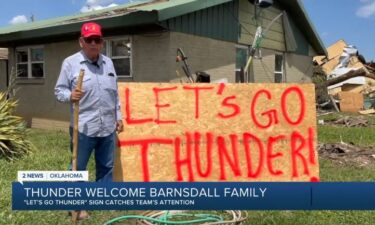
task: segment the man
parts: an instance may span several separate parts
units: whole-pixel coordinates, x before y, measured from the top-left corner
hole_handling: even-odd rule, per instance
[[[101,28],[97,23],[90,22],[83,24],[81,31],[81,36],[79,39],[81,50],[65,59],[62,65],[61,71],[55,87],[55,95],[58,101],[71,104],[71,121],[70,134],[72,137],[73,117],[73,103],[79,101],[79,126],[77,164],[77,170],[85,170],[91,154],[95,149],[96,175],[96,181],[112,181],[116,130],[121,133],[123,126],[117,89],[117,76],[111,59],[101,54],[100,53],[103,46],[103,40]],[[82,68],[86,71],[83,79],[82,90],[76,88],[79,73]]]

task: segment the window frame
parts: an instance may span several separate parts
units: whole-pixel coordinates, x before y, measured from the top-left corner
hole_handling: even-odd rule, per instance
[[[128,36],[122,36],[118,37],[110,37],[104,38],[103,45],[103,46],[105,49],[105,53],[104,55],[108,57],[112,60],[117,59],[129,59],[129,63],[130,73],[129,75],[125,75],[117,74],[117,70],[116,73],[119,79],[120,78],[133,78],[133,42],[132,37]],[[129,40],[130,46],[131,44],[130,51],[131,49],[129,56],[112,56],[112,41],[124,40],[125,39]]]
[[[277,53],[276,52],[275,57],[274,64],[275,62],[274,74],[274,83],[285,83],[285,73],[284,68],[285,68],[284,64],[285,62],[285,58],[283,53]],[[277,63],[276,64],[277,56],[281,56],[282,58],[281,66],[281,70],[280,71],[276,71],[276,67]],[[281,82],[276,82],[276,74],[281,74]]]
[[[235,45],[235,50],[237,54],[237,49],[242,49],[246,50],[246,62],[248,61],[250,54],[250,46],[246,45]],[[240,72],[240,68],[239,70],[236,66],[235,70],[236,72]]]
[[[244,66],[245,67],[248,60],[250,56],[250,51],[251,45],[246,45],[236,44],[235,47],[235,54],[237,58],[237,49],[241,49],[246,50],[246,58],[245,62],[246,62]],[[237,59],[234,60],[236,60],[235,65],[235,76],[237,79],[237,73],[241,72],[241,69],[239,68],[237,68]],[[244,81],[245,83],[250,81],[251,79],[251,74],[248,74],[248,77],[245,76],[244,79]],[[246,71],[244,71],[244,73],[246,76]]]
[[[45,49],[44,45],[33,45],[31,46],[24,46],[16,47],[15,50],[15,58],[16,70],[16,74],[18,74],[18,65],[27,65],[27,77],[23,77],[17,76],[16,79],[43,79],[46,77],[45,68]],[[32,65],[35,64],[40,64],[42,63],[43,65],[43,76],[39,77],[33,77],[32,74]],[[42,49],[43,51],[43,61],[32,61],[32,57],[31,52],[32,49]],[[27,62],[18,62],[17,52],[21,50],[26,50],[27,52],[27,58],[28,56]]]

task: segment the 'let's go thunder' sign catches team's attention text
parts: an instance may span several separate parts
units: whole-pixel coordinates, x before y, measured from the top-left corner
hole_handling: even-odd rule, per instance
[[[309,84],[191,84],[126,83],[118,85],[125,129],[119,136],[119,147],[116,153],[115,170],[115,181],[319,181],[318,156],[316,150],[316,119],[314,86]]]

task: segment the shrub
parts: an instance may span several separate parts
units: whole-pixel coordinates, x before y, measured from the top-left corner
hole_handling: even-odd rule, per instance
[[[22,118],[17,116],[13,115],[14,110],[17,105],[17,101],[11,99],[7,99],[7,93],[0,93],[0,158],[5,158],[8,160],[12,160],[18,157],[20,157],[26,154],[32,150],[32,144],[26,138],[27,130],[24,122]]]

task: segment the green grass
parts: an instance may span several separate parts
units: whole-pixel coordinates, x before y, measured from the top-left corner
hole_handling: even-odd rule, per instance
[[[318,129],[319,141],[323,143],[333,143],[343,141],[347,143],[352,143],[359,146],[374,146],[375,138],[375,127],[357,127],[349,128],[343,127],[321,126]]]
[[[277,225],[322,225],[326,224],[333,225],[346,225],[353,224],[370,225],[375,224],[375,211],[251,211],[248,225]],[[319,159],[320,169],[320,175],[321,181],[335,181],[339,182],[346,181],[366,181],[375,182],[375,165],[368,167],[361,167],[353,165],[344,165],[334,161],[321,158]],[[319,143],[334,143],[342,141],[349,143],[353,143],[358,146],[375,146],[375,127],[357,128],[336,127],[323,125],[318,127],[318,139]],[[341,116],[350,115],[352,114],[329,114],[318,119],[331,120],[337,119]],[[366,116],[369,121],[374,122],[375,116]]]
[[[11,162],[0,159],[0,173],[1,177],[0,182],[0,225],[50,225],[71,224],[67,211],[11,211],[11,183],[17,179],[17,170],[67,170],[71,154],[70,155],[69,134],[62,132],[54,132],[38,130],[30,130],[29,138],[35,146],[36,150],[35,152],[21,159]],[[99,225],[111,219],[132,212],[110,211],[103,212],[97,211],[91,213],[93,219],[81,222],[82,225]],[[94,171],[94,164],[91,160],[88,167],[90,171]],[[90,173],[90,180],[94,180],[94,173]]]
[[[70,159],[69,142],[69,138],[68,134],[61,132],[50,132],[38,130],[31,130],[29,137],[37,149],[34,153],[14,162],[10,162],[0,159],[0,225],[30,225],[71,224],[70,219],[67,215],[67,211],[11,211],[11,182],[16,180],[18,170],[67,170],[67,163]],[[375,224],[375,212],[369,211],[249,211],[248,225],[271,225],[275,224],[280,225],[309,225],[328,224],[333,225],[356,224],[369,225]],[[357,167],[353,165],[344,165],[324,159],[320,159],[320,175],[322,181],[375,181],[375,167]],[[330,143],[341,141],[350,142],[364,146],[375,146],[375,128],[348,128],[324,126],[319,126],[318,131],[318,136],[319,142]],[[130,214],[137,214],[140,212],[124,211],[95,211],[91,213],[92,218],[79,224],[88,225],[99,225],[109,220],[119,216]],[[94,163],[91,160],[89,164],[90,175],[90,179],[93,180]],[[117,224],[131,224],[129,221]]]
[[[318,127],[319,142],[326,143],[335,143],[333,142],[343,141],[347,143],[352,143],[359,146],[373,146],[375,142],[374,138],[375,136],[375,126],[363,127],[354,127],[350,128],[341,126],[332,126],[324,125]],[[323,116],[320,116],[318,119],[326,121],[333,121],[343,117],[348,116],[359,117],[359,114],[343,113],[334,113]],[[368,116],[364,116],[371,124],[375,124],[375,116],[371,115],[366,115]]]
[[[250,211],[249,213],[250,217],[247,224],[250,225],[323,225],[329,224],[330,225],[354,225],[358,224],[365,225],[371,225],[375,224],[375,211]],[[346,181],[368,181],[375,182],[375,166],[370,168],[364,167],[358,167],[351,165],[341,165],[335,162],[325,159],[320,158],[319,162],[320,164],[320,175],[321,181],[335,181],[339,182]],[[372,143],[375,143],[374,139]]]

